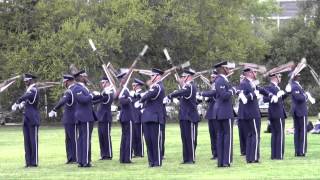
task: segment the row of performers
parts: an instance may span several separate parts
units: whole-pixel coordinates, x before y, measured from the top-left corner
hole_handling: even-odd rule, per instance
[[[258,96],[263,94],[263,100],[269,103],[269,119],[272,127],[271,148],[271,159],[284,159],[285,123],[286,116],[283,101],[286,97],[291,96],[292,102],[292,113],[295,129],[294,134],[295,156],[305,156],[307,148],[307,100],[314,101],[309,92],[305,92],[299,83],[300,74],[295,74],[293,80],[286,86],[285,91],[278,86],[281,81],[281,74],[269,74],[270,82],[269,86],[261,87],[256,84],[256,72],[250,68],[243,69],[242,78],[239,86],[232,86],[227,77],[232,67],[227,61],[215,64],[211,79],[212,87],[209,91],[198,92],[193,80],[194,71],[190,69],[184,69],[179,80],[179,89],[165,96],[165,87],[161,81],[163,71],[153,68],[149,79],[145,84],[142,80],[135,79],[132,85],[132,92],[127,87],[121,91],[118,98],[114,98],[114,88],[107,77],[103,77],[100,82],[102,92],[90,91],[87,86],[88,76],[85,71],[80,71],[76,74],[63,76],[63,83],[66,88],[63,96],[50,112],[49,117],[57,116],[58,109],[64,106],[62,121],[65,129],[67,163],[78,163],[78,167],[91,167],[91,137],[94,121],[98,120],[98,131],[101,160],[111,160],[113,157],[110,131],[112,122],[111,105],[115,99],[121,106],[119,119],[121,124],[122,132],[120,150],[120,163],[132,163],[132,157],[144,157],[144,138],[147,148],[149,167],[161,167],[164,154],[166,111],[165,106],[175,98],[179,98],[179,120],[183,153],[183,164],[194,164],[197,144],[197,129],[200,118],[197,109],[197,100],[206,97],[209,105],[205,116],[208,122],[211,144],[212,159],[217,159],[217,167],[230,167],[233,157],[233,128],[234,114],[232,102],[233,96],[238,96],[239,101],[238,118],[241,152],[246,158],[247,163],[258,163],[260,156],[260,137],[261,119],[258,102]],[[24,81],[27,87],[26,92],[12,105],[12,111],[24,107],[23,127],[26,167],[38,167],[38,133],[40,122],[38,107],[39,94],[35,82],[37,77],[31,74],[25,74]],[[120,81],[127,73],[121,73],[116,76]],[[142,86],[148,85],[148,91],[142,92]],[[99,105],[95,113],[92,105]]]

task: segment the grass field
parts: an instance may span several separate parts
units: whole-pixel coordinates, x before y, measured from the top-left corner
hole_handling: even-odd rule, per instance
[[[41,126],[39,134],[39,168],[24,168],[24,156],[23,139],[21,127],[0,127],[0,180],[19,179],[94,179],[320,179],[320,135],[309,134],[308,139],[308,152],[306,157],[302,158],[294,157],[293,134],[286,135],[285,148],[285,160],[281,161],[270,161],[270,134],[261,133],[261,163],[257,164],[246,164],[244,157],[239,155],[239,144],[237,127],[234,128],[234,161],[231,168],[216,168],[216,160],[210,160],[210,145],[207,122],[203,121],[199,126],[198,146],[196,156],[196,164],[192,165],[181,165],[182,155],[180,132],[178,124],[168,124],[166,130],[166,150],[165,159],[161,168],[148,168],[147,157],[137,159],[133,159],[134,164],[128,164],[124,165],[119,163],[120,129],[118,125],[115,125],[112,130],[112,134],[114,157],[113,161],[99,161],[99,149],[97,133],[97,129],[94,127],[92,142],[92,158],[94,167],[90,168],[78,168],[77,165],[65,165],[65,160],[64,130],[60,127],[53,127]],[[292,119],[286,119],[286,127],[292,127]],[[262,132],[266,126],[266,120],[262,124]]]

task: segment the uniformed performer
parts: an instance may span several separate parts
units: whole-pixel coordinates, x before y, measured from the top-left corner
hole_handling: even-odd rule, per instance
[[[258,98],[259,94],[272,98],[271,97],[276,98],[276,96],[272,96],[272,94],[260,87],[259,88],[255,82],[256,80],[256,73],[253,69],[249,68],[245,68],[243,71],[243,75],[246,77],[241,81],[239,88],[240,92],[239,97],[245,96],[246,101],[244,102],[241,98],[239,105],[238,118],[244,120],[247,135],[246,142],[246,159],[247,163],[255,163],[259,162],[260,154],[260,140],[261,118],[260,111],[258,102]]]
[[[144,147],[143,130],[142,128],[141,117],[142,114],[141,109],[142,111],[141,107],[140,107],[135,108],[134,106],[133,111],[134,111],[133,118],[133,138],[132,145],[134,156],[132,157],[143,157],[144,155]],[[142,88],[145,84],[144,82],[138,79],[134,79],[133,84],[132,82],[133,97],[132,95],[133,100],[133,104],[141,99]]]
[[[59,101],[49,113],[49,117],[52,117],[57,116],[57,110],[64,106],[64,110],[62,120],[63,126],[64,124],[65,134],[65,140],[66,150],[67,160],[66,164],[75,163],[77,162],[77,130],[75,116],[75,107],[73,89],[74,89],[75,85],[74,77],[71,75],[63,75],[63,83],[64,87],[68,90],[65,91],[63,96]]]
[[[87,73],[83,70],[82,70],[74,74],[75,79],[77,82],[73,90],[74,97],[76,105],[75,114],[76,124],[77,122],[78,136],[77,143],[78,161],[79,167],[91,167],[91,138],[95,117],[93,109],[93,101],[95,95],[87,88],[88,78]]]
[[[193,82],[193,76],[195,73],[195,71],[191,69],[184,69],[183,73],[181,76],[180,80],[182,88],[171,93],[163,100],[165,101],[169,100],[170,101],[174,98],[179,97],[180,104],[179,107],[179,113],[180,127],[182,144],[183,154],[183,164],[191,164],[195,163],[195,153],[196,145],[195,147],[196,137],[196,130],[195,124],[199,122],[200,118],[197,109],[197,103],[196,96],[197,90],[196,86]]]
[[[272,98],[264,96],[263,98],[264,102],[265,102],[269,103],[268,112],[268,117],[270,122],[271,128],[271,159],[281,160],[283,159],[285,144],[285,125],[286,113],[284,107],[284,100],[287,96],[287,95],[279,86],[279,85],[281,81],[281,74],[275,74],[270,74],[269,76],[270,80],[270,84],[264,88],[274,95],[278,96],[278,100],[277,102],[271,101]]]
[[[246,144],[247,134],[245,125],[245,121],[244,119],[240,119],[238,116],[237,119],[238,131],[239,137],[240,151],[240,155],[243,156],[245,156],[246,152]],[[241,73],[240,78],[240,84],[241,82],[244,78],[244,77]],[[239,110],[244,107],[242,106],[237,107],[240,108],[237,110]],[[239,100],[239,105],[240,103],[240,98]]]
[[[120,113],[120,118],[119,116],[122,131],[120,149],[120,163],[132,163],[131,158],[132,160],[132,135],[133,129],[132,125],[133,117],[133,110],[132,99],[130,96],[129,89],[125,86],[121,93],[120,91],[119,97],[120,107],[121,108]],[[118,73],[117,78],[121,81],[126,74],[126,72],[123,72],[119,74]]]
[[[98,124],[98,133],[100,148],[100,156],[101,156],[100,160],[111,160],[113,156],[112,149],[111,133],[112,117],[111,107],[113,100],[114,91],[109,79],[105,76],[101,78],[100,82],[100,86],[102,89],[101,95],[98,99],[94,101],[94,104],[99,104],[97,112]]]
[[[207,101],[209,104],[205,117],[208,121],[208,125],[210,137],[211,147],[211,153],[212,155],[211,159],[213,160],[217,158],[217,122],[213,115],[214,106],[216,99],[216,93],[215,86],[214,82],[218,74],[217,71],[214,70],[210,77],[211,86],[211,90],[206,91],[202,92],[199,93],[200,96],[209,98]]]
[[[152,74],[149,81],[147,83],[149,89],[144,96],[142,96],[139,102],[135,103],[135,107],[141,103],[143,104],[143,112],[141,117],[141,121],[143,124],[143,131],[146,143],[148,157],[149,167],[157,167],[162,165],[161,148],[161,129],[160,125],[164,123],[165,116],[164,112],[163,100],[165,96],[165,90],[163,85],[161,81],[161,76],[164,72],[159,69],[153,68],[152,70]]]
[[[218,137],[217,140],[218,167],[230,167],[232,160],[233,130],[233,121],[234,115],[232,103],[232,97],[237,93],[236,88],[232,87],[227,77],[226,77],[229,73],[231,68],[234,68],[234,64],[224,61],[214,65],[218,73],[215,81],[216,97],[216,101],[214,105],[213,118],[217,120]]]
[[[28,74],[24,74],[24,82],[26,86],[26,91],[12,106],[12,110],[15,111],[19,108],[21,110],[24,106],[23,121],[23,128],[24,142],[26,167],[38,167],[38,133],[40,122],[40,114],[38,109],[39,93],[35,83],[37,77],[31,74],[26,73]]]
[[[310,93],[306,93],[299,82],[300,80],[300,74],[296,74],[291,82],[289,86],[286,87],[286,91],[291,93],[292,104],[291,107],[291,111],[294,122],[294,140],[295,152],[295,156],[305,156],[307,151],[307,121],[308,123],[307,117],[308,113],[307,106],[307,101],[308,99],[312,101],[312,99],[315,100],[311,97]],[[289,75],[291,76],[291,72]]]

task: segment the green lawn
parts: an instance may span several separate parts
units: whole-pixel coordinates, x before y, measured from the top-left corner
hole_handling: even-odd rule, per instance
[[[137,159],[133,159],[134,164],[120,164],[118,160],[119,152],[120,129],[118,125],[115,125],[112,130],[112,134],[114,157],[113,161],[99,161],[99,149],[97,133],[97,129],[94,127],[92,142],[92,156],[94,168],[78,168],[77,165],[65,165],[65,160],[64,130],[60,127],[53,127],[41,126],[39,134],[39,168],[24,168],[24,156],[23,139],[21,127],[0,127],[0,180],[17,179],[113,179],[208,179],[320,179],[320,135],[309,134],[308,139],[308,152],[305,158],[294,157],[293,138],[292,134],[286,136],[285,160],[281,161],[270,161],[270,134],[261,133],[261,163],[257,164],[246,164],[245,159],[239,155],[239,144],[237,127],[234,128],[234,161],[231,168],[216,168],[216,161],[210,160],[210,145],[207,122],[203,121],[199,126],[198,146],[196,157],[196,164],[192,165],[181,165],[182,153],[180,133],[178,124],[168,124],[166,130],[166,157],[161,168],[148,168],[147,157]],[[286,120],[286,127],[292,127],[292,119]],[[264,120],[262,130],[267,126]]]

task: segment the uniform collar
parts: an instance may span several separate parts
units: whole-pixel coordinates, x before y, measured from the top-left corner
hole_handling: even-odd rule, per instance
[[[139,89],[135,90],[135,92],[139,92],[143,90],[142,89]]]
[[[89,92],[89,90],[85,84],[81,82],[78,83],[82,86]]]
[[[75,83],[74,83],[70,85],[69,84],[68,89],[69,89],[75,85]]]
[[[229,82],[228,77],[227,79],[226,75],[222,74],[219,74],[220,76],[224,78],[227,82]]]

